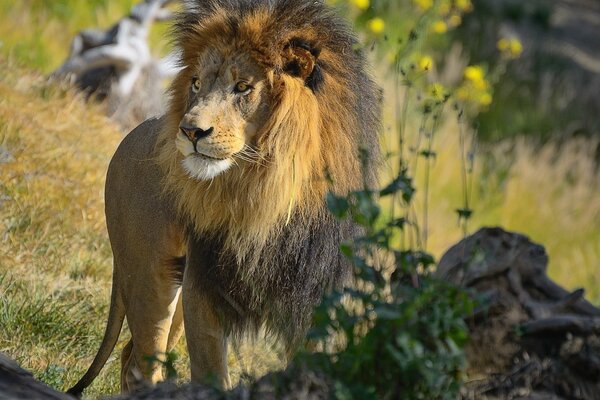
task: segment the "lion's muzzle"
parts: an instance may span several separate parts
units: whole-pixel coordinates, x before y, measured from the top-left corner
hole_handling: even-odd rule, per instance
[[[195,126],[185,125],[181,124],[179,127],[183,134],[188,137],[190,141],[195,144],[199,140],[208,136],[215,130],[211,127],[204,129]]]

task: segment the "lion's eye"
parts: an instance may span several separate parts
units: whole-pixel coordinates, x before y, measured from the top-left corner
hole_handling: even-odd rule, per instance
[[[252,86],[242,80],[235,85],[234,90],[235,93],[248,93],[252,90]]]
[[[199,79],[195,77],[194,79],[193,77],[191,89],[193,93],[198,93],[200,90],[200,81]]]

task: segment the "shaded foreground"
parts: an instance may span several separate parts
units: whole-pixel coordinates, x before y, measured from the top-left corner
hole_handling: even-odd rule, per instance
[[[546,276],[547,257],[543,247],[532,242],[523,235],[507,232],[499,228],[484,228],[451,248],[441,259],[437,273],[439,277],[470,289],[480,305],[468,321],[471,337],[467,350],[469,378],[462,391],[463,399],[600,399],[600,311],[583,298],[583,291],[567,292]],[[226,393],[210,388],[191,384],[178,386],[171,382],[164,382],[154,387],[149,387],[118,399],[162,399],[166,398],[189,399],[255,399],[327,399],[333,397],[334,385],[326,376],[298,365],[291,365],[287,370],[266,375],[250,385],[241,385]],[[66,399],[70,397],[45,386],[4,356],[0,356],[0,398],[10,399],[25,398],[47,398]]]

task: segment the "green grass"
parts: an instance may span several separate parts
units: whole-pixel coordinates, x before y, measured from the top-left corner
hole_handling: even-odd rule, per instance
[[[45,73],[49,73],[59,66],[68,55],[70,44],[75,34],[82,29],[93,28],[107,29],[122,17],[128,14],[132,6],[138,2],[137,0],[21,0],[17,1],[0,1],[0,52],[4,57],[24,65],[35,68]],[[158,54],[163,53],[168,44],[165,38],[166,25],[159,23],[153,26],[151,33],[151,40],[153,44],[153,50]]]
[[[0,324],[3,328],[0,340],[0,349],[36,375],[57,388],[74,381],[83,369],[101,338],[109,293],[111,255],[105,232],[103,216],[102,184],[110,153],[115,149],[121,135],[116,126],[105,118],[100,107],[84,106],[78,96],[68,90],[48,86],[42,76],[26,72],[5,61],[0,61],[4,73],[0,79],[0,146],[9,159],[0,169],[0,197],[3,203],[0,213],[1,252],[4,256],[0,260]],[[116,374],[108,375],[98,392],[104,392],[115,384]]]

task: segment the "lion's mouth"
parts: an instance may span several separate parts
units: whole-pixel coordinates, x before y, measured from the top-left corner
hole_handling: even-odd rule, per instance
[[[219,158],[196,152],[190,154],[183,159],[182,164],[185,171],[192,177],[201,180],[205,180],[212,179],[228,169],[233,163],[232,158]]]
[[[228,159],[228,157],[220,158],[208,155],[200,152],[190,154],[195,157],[197,157],[203,159],[211,160],[216,161],[222,161]]]

